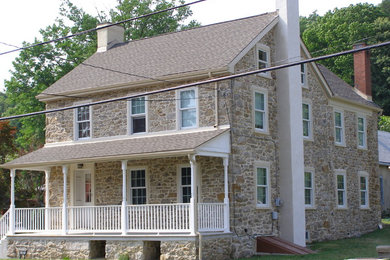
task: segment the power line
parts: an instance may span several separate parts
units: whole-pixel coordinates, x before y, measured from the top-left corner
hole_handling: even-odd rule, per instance
[[[118,101],[122,101],[130,99],[135,98],[152,95],[171,91],[203,85],[236,78],[267,72],[290,67],[307,63],[314,62],[322,60],[336,57],[353,53],[372,49],[386,46],[390,45],[390,41],[372,45],[359,48],[321,56],[304,60],[271,67],[232,75],[211,79],[206,80],[198,82],[190,83],[177,86],[148,92],[144,93],[127,96],[111,99],[99,101],[83,104],[76,105],[60,108],[29,113],[25,114],[18,115],[5,117],[0,118],[0,121],[9,120],[25,117],[51,113],[56,112],[64,111],[82,107],[89,106],[104,104]]]
[[[177,6],[146,14],[137,17],[131,18],[111,24],[87,30],[73,34],[59,38],[51,40],[46,41],[39,43],[23,47],[4,52],[0,53],[0,56],[14,52],[23,50],[51,43],[60,41],[74,37],[90,33],[99,30],[103,29],[124,23],[147,17],[169,11],[184,7],[198,3],[202,2],[207,0],[198,0],[192,2]]]

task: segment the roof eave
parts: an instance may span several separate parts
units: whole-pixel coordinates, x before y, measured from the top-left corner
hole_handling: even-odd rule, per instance
[[[375,106],[371,106],[358,102],[345,98],[338,96],[333,96],[333,97],[329,99],[332,100],[340,102],[347,103],[351,105],[353,105],[374,111],[380,113],[383,111],[381,108]]]

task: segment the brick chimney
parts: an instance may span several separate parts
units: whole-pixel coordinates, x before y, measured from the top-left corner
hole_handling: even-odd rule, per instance
[[[124,42],[124,29],[122,26],[118,26],[118,25],[107,27],[102,29],[98,29],[104,27],[110,24],[111,23],[105,23],[97,26],[97,38],[98,43],[97,44],[97,52],[104,52],[108,50],[113,47],[113,45]]]
[[[370,54],[368,50],[357,52],[354,53],[354,81],[355,91],[361,96],[367,100],[372,101],[372,94],[371,79],[370,58]],[[354,44],[354,49],[358,49],[366,46],[365,43]]]

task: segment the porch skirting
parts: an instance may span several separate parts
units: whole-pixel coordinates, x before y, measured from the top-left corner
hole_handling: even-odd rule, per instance
[[[128,255],[130,259],[195,259],[199,259],[199,252],[201,252],[203,259],[231,259],[231,247],[232,237],[231,233],[215,234],[205,233],[201,235],[201,239],[197,236],[164,236],[160,237],[136,236],[101,235],[95,236],[80,235],[66,236],[55,236],[34,234],[26,235],[16,235],[8,237],[8,248],[7,255],[11,258],[17,258],[24,254],[26,258],[35,259],[61,259],[67,257],[71,259],[87,259],[96,258],[117,259],[122,255]]]

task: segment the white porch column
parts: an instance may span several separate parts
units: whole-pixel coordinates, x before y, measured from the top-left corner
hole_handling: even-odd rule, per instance
[[[122,235],[126,235],[127,227],[127,215],[126,208],[127,204],[126,185],[127,166],[127,160],[123,160],[121,161],[122,165],[122,198],[121,217],[121,221]]]
[[[224,157],[226,158],[223,158],[224,172],[224,196],[225,194],[224,201],[225,206],[224,209],[224,232],[230,232],[230,213],[229,206],[228,187],[228,164],[229,162],[228,157]]]
[[[49,223],[51,222],[50,217],[49,210],[50,204],[49,197],[50,199],[49,186],[50,172],[51,174],[50,168],[45,170],[45,230],[48,231],[50,227]]]
[[[10,209],[9,229],[10,235],[15,234],[15,194],[14,196],[15,190],[15,169],[11,169],[10,171],[11,183],[11,190],[10,207],[9,211]]]
[[[63,175],[63,199],[62,218],[62,231],[63,235],[66,235],[67,233],[68,215],[67,208],[67,182],[68,166],[64,166],[62,167]]]
[[[190,216],[189,222],[191,235],[195,235],[197,223],[197,206],[196,208],[197,202],[196,204],[197,196],[197,188],[196,177],[197,165],[195,155],[191,155],[187,156],[189,157],[191,168],[191,190],[190,207],[189,218]]]

